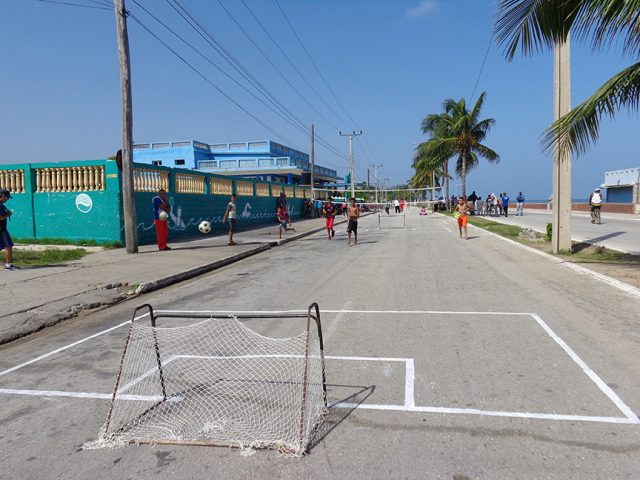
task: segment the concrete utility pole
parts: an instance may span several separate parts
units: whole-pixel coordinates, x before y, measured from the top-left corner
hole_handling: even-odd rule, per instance
[[[132,141],[132,110],[129,48],[126,18],[128,14],[125,5],[125,0],[114,0],[114,4],[116,20],[120,74],[121,100],[122,128],[122,187],[126,253],[131,254],[138,252],[137,226],[133,183]]]
[[[553,176],[552,231],[552,249],[555,254],[562,250],[572,251],[571,239],[571,153],[561,153],[555,144],[554,149]],[[554,122],[570,111],[570,92],[571,88],[570,75],[570,44],[568,35],[565,43],[556,43],[554,50]]]
[[[358,136],[363,134],[361,130],[358,134],[354,131],[351,133],[342,134],[340,130],[340,136],[345,136],[349,137],[349,152],[350,172],[351,194],[351,198],[355,198],[355,174],[354,167],[353,152],[352,143],[353,137]]]
[[[314,123],[311,126],[311,170],[310,174],[311,192],[311,196],[312,200],[315,200],[314,188],[315,184],[314,182],[315,166],[315,134]]]
[[[370,166],[374,169],[374,181],[376,186],[375,197],[375,202],[378,203],[378,193],[379,187],[378,172],[378,168],[382,168],[384,164],[380,164],[378,165],[374,164]]]

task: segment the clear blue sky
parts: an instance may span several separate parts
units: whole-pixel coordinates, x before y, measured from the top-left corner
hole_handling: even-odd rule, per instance
[[[419,127],[424,115],[440,112],[444,98],[470,99],[493,28],[497,5],[491,0],[279,0],[318,67],[355,124],[348,119],[300,47],[274,0],[244,0],[324,101],[320,100],[266,36],[239,0],[220,0],[295,87],[331,125],[302,100],[232,22],[217,0],[181,0],[240,63],[305,124],[315,123],[317,134],[344,154],[340,157],[318,145],[317,162],[347,172],[347,141],[337,133],[361,128],[366,135],[354,141],[358,180],[365,178],[367,164],[384,163],[379,175],[394,184],[406,181],[411,175],[412,143],[424,140]],[[0,0],[0,49],[3,69],[0,78],[0,163],[32,162],[103,158],[117,151],[120,141],[119,82],[113,10],[71,7],[32,0]],[[552,119],[552,52],[506,62],[498,47],[492,45],[476,93],[488,92],[482,116],[495,118],[496,124],[485,142],[502,156],[499,166],[484,163],[469,175],[468,186],[480,193],[523,190],[529,199],[547,198],[551,191],[551,158],[539,150],[540,135]],[[197,139],[208,143],[268,139],[283,141],[242,111],[162,46],[130,18],[134,114],[134,142]],[[604,121],[600,142],[587,154],[573,161],[573,197],[585,198],[593,187],[602,183],[605,171],[640,165],[634,141],[638,131],[638,115],[623,112],[615,122]],[[309,137],[270,111],[156,23],[133,0],[127,0],[128,10],[170,44],[208,78],[294,146],[309,152]],[[572,104],[577,104],[632,60],[623,58],[619,49],[593,54],[588,45],[572,44]],[[137,0],[228,73],[240,79],[236,72],[162,0]],[[96,6],[109,0],[54,0]]]

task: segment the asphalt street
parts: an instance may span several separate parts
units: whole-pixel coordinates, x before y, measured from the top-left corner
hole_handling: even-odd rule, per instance
[[[480,229],[471,228],[469,241],[459,240],[454,220],[435,215],[419,217],[416,209],[408,211],[404,228],[400,217],[377,217],[373,215],[360,220],[360,244],[348,248],[343,225],[331,241],[322,232],[257,255],[198,278],[144,296],[90,316],[73,319],[0,348],[0,453],[3,479],[191,479],[195,478],[256,479],[304,478],[335,479],[632,479],[640,473],[640,365],[638,361],[640,300],[604,282],[520,248]],[[306,456],[288,459],[272,451],[242,451],[221,447],[146,446],[85,450],[82,445],[96,439],[105,418],[126,335],[126,322],[137,304],[149,302],[156,308],[176,310],[273,310],[304,309],[314,301],[321,306],[326,355],[350,360],[328,359],[326,372],[331,410]],[[245,320],[245,324],[260,334],[279,338],[298,334],[305,326],[296,319]]]
[[[602,213],[601,224],[591,224],[589,213],[572,213],[571,218],[572,240],[594,244],[600,244],[612,249],[640,256],[640,217],[629,215],[625,216],[613,214]],[[552,221],[551,212],[532,210],[525,210],[524,216],[515,216],[515,205],[510,211],[509,217],[487,217],[487,218],[509,224],[532,228],[537,231],[545,232],[547,223]]]

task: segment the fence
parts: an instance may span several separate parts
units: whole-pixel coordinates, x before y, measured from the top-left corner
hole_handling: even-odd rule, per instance
[[[13,211],[9,229],[14,238],[61,238],[69,240],[124,241],[121,181],[121,173],[113,159],[71,162],[5,165],[0,167],[0,187],[10,190],[13,197],[6,206]],[[215,232],[222,233],[222,219],[231,194],[237,193],[238,228],[245,228],[275,221],[275,199],[283,190],[282,184],[225,177],[220,175],[201,173],[190,170],[138,164],[134,164],[133,176],[139,243],[152,243],[155,239],[151,201],[159,189],[165,189],[172,207],[169,220],[170,238],[198,235],[197,224],[204,219],[213,223]],[[289,205],[290,214],[295,218],[301,214],[303,198],[310,198],[309,187],[294,187],[289,185],[284,187]]]

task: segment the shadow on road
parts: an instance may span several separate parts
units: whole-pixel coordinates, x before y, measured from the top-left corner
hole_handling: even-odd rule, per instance
[[[367,386],[351,386],[339,385],[337,387],[360,388],[360,390],[341,400],[329,403],[329,411],[309,442],[308,452],[312,450],[328,435],[339,425],[361,404],[375,391],[375,385]],[[348,408],[336,407],[336,405],[342,403],[352,404],[352,407]],[[327,384],[327,387],[336,386]]]
[[[585,249],[599,242],[612,238],[628,233],[624,231],[619,231],[615,232],[598,237],[586,240],[582,242],[578,243],[574,245],[573,249],[576,253]]]

